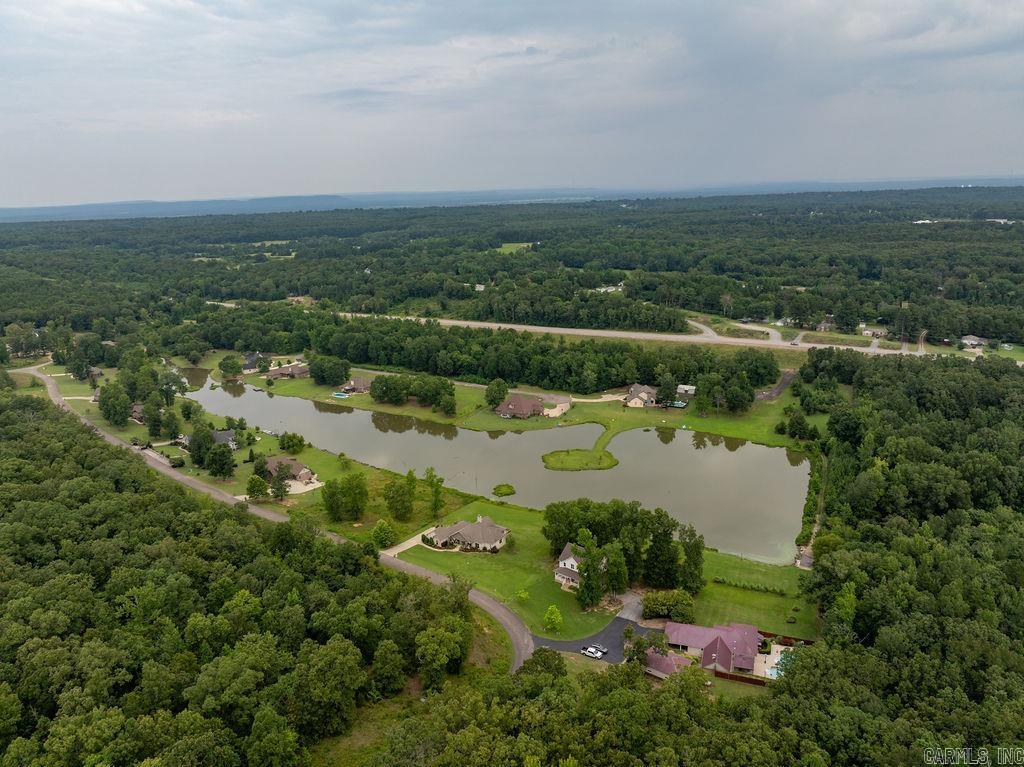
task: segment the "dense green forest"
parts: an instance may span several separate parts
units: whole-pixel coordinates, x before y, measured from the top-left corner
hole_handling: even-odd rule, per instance
[[[823,444],[830,466],[826,527],[818,537],[807,590],[822,602],[826,639],[794,655],[766,697],[711,701],[704,691],[705,674],[692,668],[655,687],[635,662],[573,680],[559,659],[543,654],[515,675],[441,696],[424,716],[407,720],[390,733],[377,765],[410,767],[633,766],[729,765],[772,766],[922,764],[928,747],[990,747],[1019,745],[1024,739],[1024,523],[1019,511],[1024,494],[1024,372],[1010,361],[875,357],[827,350],[812,353],[801,373],[806,381],[831,376],[856,387],[856,404],[833,412]]]
[[[457,583],[447,590],[376,567],[375,552],[352,544],[334,545],[302,524],[260,525],[240,511],[202,499],[157,476],[127,451],[107,445],[74,418],[41,399],[0,392],[0,743],[3,766],[118,765],[239,767],[301,765],[306,746],[349,727],[363,701],[394,695],[417,672],[429,687],[440,685],[446,673],[458,671],[473,638],[466,587]]]
[[[880,321],[897,334],[927,330],[933,339],[968,334],[1023,341],[1024,315],[1024,188],[956,188],[896,192],[818,193],[692,199],[324,212],[0,225],[0,323],[58,321],[83,331],[96,319],[138,318],[162,311],[181,317],[196,307],[190,300],[280,300],[292,294],[330,301],[337,308],[376,313],[399,311],[547,325],[682,330],[687,326],[681,308],[756,319],[785,316],[807,326],[832,313],[841,325]],[[1002,224],[985,219],[1012,219],[1016,224]],[[622,283],[621,291],[598,292]]]

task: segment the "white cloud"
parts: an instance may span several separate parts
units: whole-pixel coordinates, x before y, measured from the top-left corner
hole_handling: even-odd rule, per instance
[[[1024,172],[1019,141],[1010,140],[1024,113],[1024,5],[1017,0],[804,0],[719,3],[661,0],[632,4],[587,0],[501,2],[486,0],[364,2],[351,0],[6,0],[0,4],[0,165],[0,205],[90,199],[583,184],[667,186],[747,180]],[[986,142],[969,141],[970,122],[985,125]]]

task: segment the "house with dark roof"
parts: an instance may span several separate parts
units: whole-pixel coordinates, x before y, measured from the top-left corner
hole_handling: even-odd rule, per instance
[[[661,655],[653,647],[648,649],[645,670],[647,674],[659,679],[665,679],[670,675],[694,664],[692,659],[672,653]]]
[[[554,570],[554,577],[556,581],[564,586],[573,587],[578,587],[581,579],[580,570],[582,560],[580,547],[568,541],[559,555],[557,564]],[[607,560],[602,559],[602,570]]]
[[[316,475],[311,469],[295,459],[291,457],[286,456],[284,457],[271,457],[267,459],[267,470],[271,476],[276,476],[280,472],[284,472],[286,479],[292,479],[307,484],[313,483],[316,479]]]
[[[581,562],[581,558],[575,553],[576,546],[571,542],[567,542],[564,547],[558,558],[558,563],[554,571],[554,577],[557,582],[565,586],[578,587],[580,582],[580,576],[579,569]]]
[[[625,405],[632,408],[651,407],[656,406],[656,400],[657,390],[652,387],[642,384],[636,383],[630,386],[624,398]]]
[[[243,374],[249,374],[258,372],[261,362],[266,361],[268,365],[271,360],[271,356],[262,354],[259,352],[250,352],[243,355]]]
[[[225,429],[223,430],[215,430],[212,432],[212,436],[214,444],[226,444],[233,451],[237,450],[238,446],[235,437],[235,430]]]
[[[751,673],[763,638],[754,626],[749,624],[733,623],[709,627],[678,623],[670,621],[665,625],[665,634],[668,645],[690,655],[699,656],[701,667],[707,670],[729,672],[737,671]]]
[[[451,525],[439,527],[424,534],[426,540],[436,546],[444,548],[456,547],[462,549],[495,551],[505,546],[509,529],[496,524],[488,517],[478,515],[475,522],[460,521]]]
[[[544,411],[543,403],[538,399],[518,394],[511,394],[495,408],[495,412],[502,418],[529,418],[536,415],[542,415]]]

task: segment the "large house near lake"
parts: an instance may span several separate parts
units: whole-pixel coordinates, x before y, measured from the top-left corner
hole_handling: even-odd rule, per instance
[[[340,388],[342,392],[353,394],[358,393],[367,393],[370,388],[371,382],[368,378],[353,377]]]
[[[260,366],[264,361],[269,365],[271,361],[271,357],[257,352],[250,352],[243,355],[242,360],[244,374],[251,374],[257,372]]]
[[[310,374],[309,366],[303,363],[296,362],[291,364],[282,366],[268,370],[266,374],[267,379],[276,379],[289,378],[293,379],[308,378]]]
[[[438,547],[445,548],[455,548],[488,551],[496,551],[504,546],[507,540],[509,529],[497,524],[488,517],[478,515],[475,522],[460,521],[451,525],[439,527],[424,534],[426,541]]]
[[[267,470],[271,476],[276,476],[280,472],[284,472],[286,478],[295,480],[304,484],[310,484],[316,481],[316,475],[311,469],[295,459],[291,457],[272,457],[267,459]]]
[[[624,398],[625,406],[633,408],[652,407],[656,405],[657,390],[650,386],[637,383],[630,386]]]
[[[214,444],[226,444],[233,451],[237,450],[238,446],[235,437],[235,431],[230,429],[226,429],[222,430],[215,430],[212,432],[212,436]]]
[[[504,401],[495,408],[495,412],[502,418],[520,418],[525,419],[537,415],[542,415],[544,411],[543,403],[538,399],[518,394],[510,394]]]
[[[700,656],[700,666],[707,670],[731,673],[735,671],[751,673],[754,669],[756,657],[763,638],[754,625],[738,623],[708,627],[669,621],[665,626],[666,641],[669,646],[691,655]]]

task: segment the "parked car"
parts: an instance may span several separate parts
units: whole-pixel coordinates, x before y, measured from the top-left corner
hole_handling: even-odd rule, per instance
[[[790,342],[791,347],[792,346],[799,346],[799,342],[798,340],[794,340]]]
[[[602,658],[606,651],[603,651],[592,645],[581,648],[581,654],[587,657],[598,659]]]

